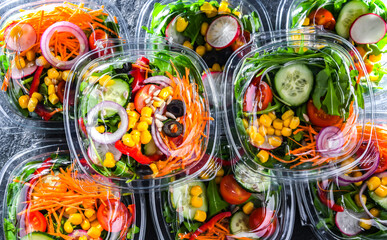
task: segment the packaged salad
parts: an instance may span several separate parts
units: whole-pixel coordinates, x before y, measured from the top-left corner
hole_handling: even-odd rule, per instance
[[[1,189],[4,194],[3,201],[4,205],[1,214],[1,228],[4,239],[38,240],[63,239],[81,239],[143,239],[145,227],[141,218],[145,215],[144,203],[131,194],[124,194],[117,188],[108,188],[97,183],[93,180],[87,178],[76,170],[71,162],[69,154],[64,144],[55,144],[36,148],[16,155],[6,164],[1,173]],[[94,178],[102,178],[98,174]]]
[[[217,97],[210,80],[202,83],[201,74],[205,69],[205,64],[196,55],[174,44],[156,43],[156,39],[148,42],[128,40],[125,44],[119,45],[123,50],[104,55],[96,59],[91,56],[96,53],[87,55],[74,67],[66,97],[66,131],[68,143],[78,162],[84,157],[93,170],[108,178],[120,182],[120,186],[127,189],[144,189],[163,186],[175,181],[179,182],[199,174],[201,169],[206,169],[214,151],[217,141]],[[156,185],[154,179],[161,180]],[[86,168],[79,166],[87,173]]]
[[[0,35],[2,51],[0,56],[1,66],[0,72],[1,76],[1,107],[11,120],[25,126],[48,128],[64,128],[61,122],[63,118],[63,101],[65,85],[71,68],[77,60],[90,51],[96,48],[106,46],[101,40],[112,38],[126,37],[126,24],[117,8],[102,1],[72,1],[68,2],[56,0],[45,2],[31,0],[27,1],[4,1],[0,6],[0,12],[2,17],[0,23]],[[46,123],[52,121],[57,123]]]
[[[195,51],[199,55],[203,58],[209,67],[211,72],[221,72],[224,68],[224,66],[231,54],[251,40],[251,35],[258,32],[271,31],[272,27],[265,8],[260,1],[242,0],[232,0],[228,1],[224,0],[213,1],[195,0],[165,0],[161,1],[149,0],[145,4],[140,14],[136,30],[137,37],[145,37],[149,35],[165,37],[172,42],[180,44]]]
[[[385,124],[378,124],[374,127],[369,125],[364,129],[365,133],[365,138],[372,138],[372,143],[367,149],[367,144],[362,144],[354,155],[360,155],[367,151],[367,157],[362,160],[353,168],[336,178],[320,180],[316,182],[304,183],[298,185],[297,195],[303,200],[300,201],[301,215],[311,225],[315,228],[316,235],[324,239],[385,239],[387,235],[386,223],[387,205],[387,186],[386,140],[387,129]],[[354,160],[351,158],[341,164],[348,164]],[[385,118],[385,114],[381,115]]]
[[[370,0],[351,0],[347,1],[333,0],[294,0],[290,1],[282,1],[278,10],[282,12],[278,16],[277,21],[278,27],[284,26],[287,29],[308,26],[319,25],[327,31],[334,33],[348,40],[355,46],[365,63],[366,71],[369,75],[375,91],[385,90],[387,83],[387,53],[386,55],[387,47],[387,6],[385,1],[381,0],[372,1]],[[364,80],[364,72],[357,67],[360,79]]]
[[[223,106],[225,114],[224,118],[228,139],[235,152],[251,165],[260,166],[278,173],[287,173],[286,177],[297,179],[313,178],[318,176],[338,174],[345,169],[339,163],[351,156],[359,146],[357,139],[363,135],[356,135],[356,127],[364,125],[364,116],[359,114],[364,112],[364,102],[369,103],[369,111],[373,112],[373,95],[363,96],[366,87],[358,83],[354,62],[350,52],[354,47],[349,43],[338,44],[337,37],[332,34],[322,33],[316,28],[276,32],[257,36],[253,45],[241,49],[245,57],[240,59],[235,55],[228,63],[223,78],[227,80],[224,85]]]
[[[226,144],[215,158],[222,158],[225,164],[221,169],[215,171],[215,178],[207,179],[202,177],[180,184],[174,184],[164,191],[151,191],[151,211],[154,224],[158,233],[159,239],[284,239],[290,239],[292,233],[294,220],[294,200],[291,185],[280,185],[273,179],[252,173],[244,164],[233,157]],[[228,163],[236,164],[238,170],[234,173]]]

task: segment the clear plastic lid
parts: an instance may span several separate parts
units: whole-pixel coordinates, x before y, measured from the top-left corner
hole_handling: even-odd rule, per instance
[[[65,144],[51,142],[41,142],[41,146],[18,154],[11,158],[2,169],[0,179],[3,196],[0,231],[4,239],[58,239],[66,239],[70,237],[77,239],[83,235],[90,239],[116,239],[120,236],[126,236],[125,239],[144,239],[146,215],[144,198],[140,195],[122,193],[118,188],[108,188],[99,184],[92,180],[85,178],[83,174],[72,168],[69,152]],[[113,214],[108,216],[104,211]]]
[[[271,22],[265,7],[260,1],[244,0],[228,0],[206,1],[184,0],[183,1],[169,0],[155,1],[157,0],[148,0],[144,5],[140,13],[136,28],[136,37],[146,38],[144,37],[155,36],[165,37],[170,41],[183,45],[194,50],[202,57],[213,72],[220,72],[230,56],[238,48],[252,40],[250,35],[259,32],[268,31],[272,30]]]
[[[366,150],[368,157],[361,160],[359,164],[338,177],[329,179],[320,180],[317,182],[304,182],[297,185],[297,192],[301,216],[305,225],[310,225],[318,237],[322,239],[385,239],[387,222],[385,217],[387,213],[386,203],[387,201],[387,186],[386,141],[386,114],[375,114],[375,127],[367,126],[367,135],[372,138],[372,145],[368,148],[364,145],[358,150],[356,154],[360,154]],[[353,160],[349,159],[344,165]]]
[[[301,180],[342,173],[349,166],[343,167],[339,163],[352,156],[360,146],[358,139],[363,139],[363,131],[356,131],[366,123],[364,116],[366,102],[372,114],[374,102],[372,92],[368,95],[363,94],[370,86],[370,82],[365,86],[357,84],[354,62],[360,57],[351,44],[343,39],[314,28],[296,30],[257,34],[253,44],[245,46],[230,59],[223,75],[224,86],[223,102],[224,118],[228,139],[236,154],[255,172],[259,172],[263,168],[272,172],[277,177]],[[358,161],[364,156],[359,156]]]
[[[163,191],[152,191],[150,201],[152,217],[159,239],[201,239],[248,239],[290,239],[292,234],[295,215],[295,201],[292,186],[278,184],[275,179],[252,173],[242,162],[233,159],[226,143],[214,158],[218,161],[223,158],[223,167],[215,172],[217,177],[210,179],[199,178],[180,184],[175,184]],[[234,174],[231,165],[235,166]]]
[[[387,20],[387,6],[385,1],[350,0],[341,2],[327,1],[291,0],[291,1],[281,0],[277,13],[276,25],[277,29],[288,29],[314,25],[322,25],[327,32],[331,32],[339,35],[349,40],[355,46],[362,56],[369,74],[375,94],[377,100],[383,101],[386,95],[387,79],[386,71],[387,55],[385,52],[387,49],[387,35],[386,30],[378,30],[378,26],[379,20],[382,26]],[[352,15],[346,15],[353,9],[357,9],[356,13]],[[370,19],[374,28],[366,28]],[[372,37],[368,39],[357,39],[360,37]],[[366,32],[372,29],[376,32],[370,33]],[[327,18],[320,18],[324,13]],[[358,19],[357,24],[352,24]]]
[[[122,188],[140,191],[169,185],[174,182],[181,182],[196,176],[208,167],[217,142],[217,95],[210,76],[206,81],[202,81],[201,73],[206,73],[205,63],[190,50],[174,44],[163,43],[164,39],[154,39],[146,41],[127,40],[124,44],[87,55],[73,67],[73,74],[66,89],[65,129],[69,146],[78,164],[85,158],[87,165],[79,164],[82,171],[89,175],[97,172],[114,181]]]
[[[25,127],[45,129],[63,129],[63,94],[68,74],[71,67],[83,54],[95,48],[97,40],[108,38],[127,37],[127,24],[117,8],[104,0],[88,1],[68,1],[52,0],[46,1],[28,0],[4,1],[0,6],[0,37],[2,50],[0,54],[1,62],[1,74],[0,111],[12,122]]]

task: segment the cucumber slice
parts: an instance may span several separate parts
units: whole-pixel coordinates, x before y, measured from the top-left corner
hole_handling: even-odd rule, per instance
[[[194,216],[196,211],[199,210],[206,212],[208,211],[208,203],[206,194],[206,187],[203,182],[198,181],[194,181],[187,184],[181,185],[180,186],[171,188],[171,194],[172,206],[177,209],[175,210],[178,212],[185,218],[190,220],[194,220]],[[191,197],[190,191],[193,186],[199,186],[202,188],[203,192],[201,196],[203,200],[203,204],[200,208],[196,208],[194,207],[190,204],[192,195]]]
[[[293,64],[282,68],[276,73],[274,81],[275,87],[280,97],[286,102],[293,106],[298,106],[304,103],[308,100],[313,87],[314,78],[311,70],[304,64]]]
[[[357,0],[353,0],[344,5],[339,14],[335,28],[338,35],[339,35],[345,38],[349,38],[349,34],[350,28],[353,22],[360,16],[369,12],[369,9],[367,5],[363,1]]]
[[[27,235],[20,239],[23,240],[54,240],[56,239],[51,236],[45,233],[39,232],[35,232],[31,233]]]
[[[127,103],[127,101],[130,96],[130,88],[129,84],[125,81],[120,79],[113,79],[115,83],[109,86],[103,87],[98,84],[94,86],[89,95],[88,102],[88,111],[92,109],[94,106],[103,101],[112,101],[117,103],[123,106]],[[106,113],[105,118],[113,115],[117,112],[113,110],[107,110]]]
[[[373,191],[369,191],[369,194],[371,198],[372,199],[379,205],[386,210],[387,210],[387,198],[383,198],[379,196],[374,192]]]
[[[254,172],[243,163],[239,163],[235,168],[234,170],[235,178],[240,185],[247,191],[254,193],[264,192],[268,190],[270,186],[271,182],[269,177],[266,177],[262,175],[258,174]]]
[[[244,213],[241,211],[239,211],[232,216],[230,222],[230,227],[231,233],[235,235],[241,233],[250,231],[250,228],[248,227],[249,221],[249,216]]]
[[[157,153],[157,149],[158,149],[156,146],[154,141],[153,138],[152,139],[148,144],[144,145],[144,153],[146,156],[150,156],[155,154]]]

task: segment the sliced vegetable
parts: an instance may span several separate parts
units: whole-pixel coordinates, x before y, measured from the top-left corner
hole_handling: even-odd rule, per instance
[[[261,81],[262,76],[259,76],[254,78],[247,89],[245,94],[244,95],[243,110],[249,112],[253,112],[265,110],[272,101],[273,97],[273,95],[271,89],[267,83],[263,81]]]
[[[109,232],[118,232],[122,231],[127,225],[127,222],[129,218],[129,212],[125,205],[121,202],[117,200],[113,199],[109,199],[103,204],[101,204],[98,210],[97,215],[98,222],[100,223],[103,229]]]
[[[7,27],[7,28],[4,35],[5,39],[6,47],[11,50],[15,51],[22,52],[28,49],[35,44],[37,39],[37,35],[35,30],[30,24],[24,23],[14,23]]]
[[[228,175],[224,177],[223,177],[220,184],[220,192],[224,200],[231,204],[237,205],[240,204],[244,203],[250,198],[251,194],[242,188],[235,179],[233,175]]]
[[[358,234],[362,231],[362,229],[359,224],[359,220],[362,218],[368,218],[368,216],[365,212],[357,213],[353,211],[350,209],[346,209],[342,212],[337,212],[336,214],[335,221],[336,225],[342,233],[348,236],[354,236]]]
[[[241,211],[237,212],[231,217],[230,223],[230,227],[231,233],[236,235],[237,234],[250,231],[249,224],[249,216],[244,213]]]
[[[251,230],[252,231],[259,237],[261,238],[266,237],[270,237],[275,232],[277,224],[277,217],[273,211],[267,208],[262,207],[256,209],[250,214],[249,221],[249,226]]]
[[[46,220],[44,216],[41,212],[37,211],[33,211],[35,212],[30,212],[26,214],[26,234],[37,231],[40,232],[45,232],[47,228],[47,224]]]
[[[343,8],[341,9],[337,22],[335,29],[338,35],[339,35],[345,38],[349,38],[349,34],[350,28],[353,22],[360,16],[369,12],[369,8],[368,8],[367,4],[360,0],[352,0],[345,4]]]
[[[358,44],[374,44],[378,42],[385,37],[387,30],[387,24],[383,18],[376,14],[372,13],[368,13],[361,16],[356,19],[352,24],[350,30],[350,38]]]
[[[87,152],[89,157],[92,161],[93,163],[97,165],[102,166],[102,164],[101,160],[103,161],[107,152],[113,153],[115,161],[119,161],[122,155],[120,151],[115,148],[114,144],[103,144],[97,142],[93,143],[94,147],[94,148],[90,145]]]
[[[87,240],[91,240],[92,239],[87,233],[87,231],[79,229],[77,229],[75,230],[67,236],[71,237],[75,238],[73,239],[79,240],[79,238],[84,236],[87,237]],[[99,240],[103,240],[100,236],[98,239]],[[42,240],[44,240],[43,238]]]
[[[11,74],[12,79],[21,79],[28,76],[32,74],[37,70],[37,66],[35,65],[31,65],[33,66],[26,67],[22,69],[18,69],[16,66],[12,67]]]
[[[317,136],[316,141],[316,149],[319,151],[321,155],[329,157],[333,157],[338,155],[342,150],[344,143],[344,138],[341,130],[337,127],[333,126],[329,126],[322,129]]]
[[[174,120],[169,120],[164,124],[162,129],[164,133],[168,136],[173,138],[177,137],[183,133],[183,125],[178,122]]]
[[[135,96],[134,102],[136,110],[141,113],[141,109],[147,105],[146,100],[151,98],[153,96],[154,92],[161,90],[162,89],[158,86],[153,84],[148,84],[150,85],[146,85],[139,90],[138,91]]]
[[[176,118],[184,116],[186,111],[186,107],[183,101],[177,99],[173,99],[167,106],[166,108],[167,112],[168,112],[174,115]]]
[[[344,207],[335,203],[333,199],[328,199],[328,195],[329,191],[327,190],[329,186],[329,182],[327,181],[323,181],[320,183],[321,182],[317,182],[317,188],[318,196],[321,202],[325,205],[331,209],[336,212],[342,212],[344,211]]]
[[[239,22],[235,17],[231,16],[222,16],[215,19],[209,26],[206,35],[206,40],[209,45],[214,48],[221,49],[226,48],[232,45],[241,33],[241,28]]]
[[[141,149],[140,150],[139,146],[131,147],[126,146],[121,140],[118,140],[115,144],[115,148],[123,154],[131,157],[141,164],[148,164],[152,163],[155,159],[153,159],[142,154]]]
[[[340,116],[330,115],[325,112],[322,108],[318,109],[314,105],[312,100],[310,100],[307,105],[307,112],[310,122],[314,125],[320,127],[327,127],[331,126],[336,125],[342,122],[342,118]]]
[[[270,187],[271,183],[271,181],[270,177],[265,177],[266,172],[261,175],[261,174],[254,172],[247,166],[243,163],[240,163],[235,166],[234,172],[235,176],[235,179],[243,188],[252,193],[266,192]]]
[[[57,239],[52,236],[45,233],[38,232],[35,232],[31,233],[21,238],[21,240],[54,240]]]

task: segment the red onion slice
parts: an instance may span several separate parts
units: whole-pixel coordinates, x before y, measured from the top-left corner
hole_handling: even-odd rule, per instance
[[[119,140],[127,131],[128,125],[128,116],[126,110],[122,106],[117,103],[110,101],[103,101],[95,106],[89,111],[87,115],[87,119],[86,128],[89,135],[93,140],[99,143],[106,144],[112,144]],[[98,118],[100,112],[107,109],[111,109],[117,111],[118,115],[119,115],[121,120],[121,124],[119,128],[113,133],[104,133],[102,134],[97,131],[95,127],[97,126]]]
[[[171,79],[167,78],[169,77],[161,76],[152,76],[154,77],[150,77],[146,79],[145,79],[143,83],[146,84],[157,84],[164,88],[165,87],[167,87],[171,85]]]
[[[342,150],[342,148],[344,144],[344,140],[343,135],[341,131],[338,127],[333,126],[329,126],[322,129],[317,136],[316,142],[316,146],[317,150],[321,153],[322,156],[329,157],[337,157],[337,156]]]
[[[157,109],[154,114],[152,123],[151,130],[152,137],[154,141],[156,146],[158,147],[161,152],[167,156],[170,156],[171,154],[171,153],[166,145],[162,139],[155,122],[156,122],[155,114],[161,114],[164,112],[165,108],[165,107],[162,109]]]
[[[64,21],[56,23],[52,25],[44,32],[42,36],[40,45],[43,55],[49,63],[53,66],[57,68],[66,70],[71,68],[80,57],[85,54],[89,50],[87,37],[83,31],[76,25],[72,23]],[[73,59],[69,61],[63,61],[59,60],[52,55],[50,50],[49,43],[50,45],[50,40],[55,32],[68,32],[72,34],[76,37],[79,42],[80,46],[79,55]]]

